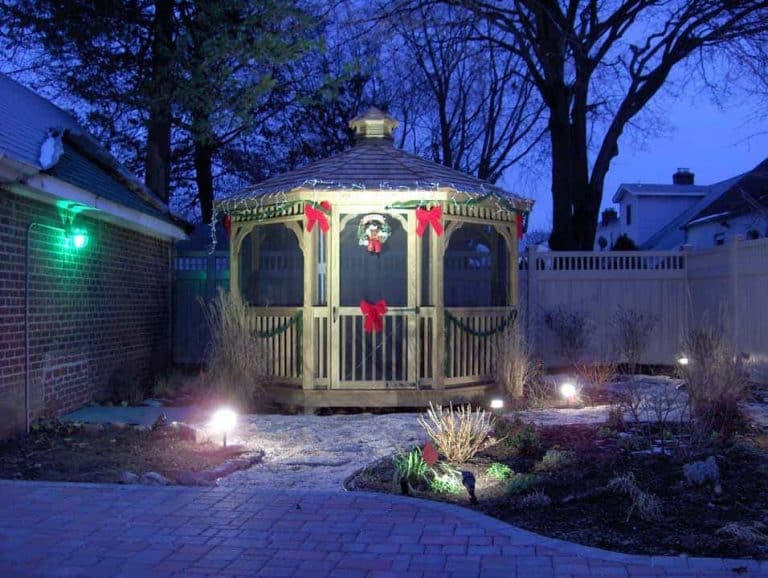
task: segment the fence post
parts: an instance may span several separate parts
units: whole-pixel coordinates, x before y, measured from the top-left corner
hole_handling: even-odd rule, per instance
[[[528,277],[527,281],[528,285],[527,291],[526,332],[526,339],[532,352],[536,352],[538,347],[537,338],[537,332],[535,328],[534,312],[536,303],[536,298],[534,293],[536,285],[535,279],[536,273],[536,256],[537,250],[536,246],[527,246]]]

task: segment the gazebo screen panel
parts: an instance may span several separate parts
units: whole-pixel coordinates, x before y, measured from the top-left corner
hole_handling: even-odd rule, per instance
[[[406,233],[398,219],[389,217],[388,222],[391,227],[391,234],[380,254],[369,253],[365,246],[361,246],[357,238],[358,225],[363,215],[357,215],[348,222],[341,232],[340,241],[340,303],[341,307],[358,306],[362,300],[377,302],[384,298],[389,306],[407,306],[407,242]]]
[[[444,304],[448,307],[491,307],[508,305],[508,279],[509,255],[505,240],[493,226],[466,223],[452,234],[445,252],[444,265]]]
[[[240,252],[240,287],[244,301],[250,305],[259,307],[282,306],[301,306],[303,302],[303,256],[296,235],[283,224],[257,225],[243,240]]]

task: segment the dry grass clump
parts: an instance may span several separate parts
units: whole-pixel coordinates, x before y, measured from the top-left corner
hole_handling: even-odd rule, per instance
[[[538,378],[539,372],[535,360],[531,354],[531,350],[520,324],[512,323],[505,331],[498,336],[495,343],[495,370],[497,382],[502,386],[509,396],[516,398],[523,397],[524,389],[529,383],[533,383]]]
[[[683,343],[683,349],[690,362],[681,368],[682,375],[686,382],[693,415],[703,427],[722,433],[732,433],[737,423],[741,422],[741,412],[738,404],[748,396],[748,374],[743,365],[743,361],[729,341],[726,331],[719,327],[711,326],[689,332]]]
[[[210,330],[210,342],[206,352],[207,381],[221,394],[244,408],[251,406],[254,399],[263,393],[263,385],[266,374],[266,367],[264,351],[265,343],[252,335],[249,325],[247,305],[239,298],[221,289],[218,294],[210,303],[203,305],[205,318]]]
[[[536,490],[533,492],[524,496],[520,499],[519,503],[522,508],[537,508],[550,506],[552,503],[552,499],[541,490]]]
[[[638,487],[633,473],[630,472],[616,477],[609,482],[608,489],[618,493],[627,494],[630,498],[632,503],[627,513],[627,523],[636,509],[639,514],[641,519],[645,521],[654,521],[662,519],[662,511],[661,502],[659,498],[653,494],[645,492]]]
[[[465,463],[480,451],[493,428],[494,420],[493,416],[481,409],[473,413],[470,405],[462,406],[455,409],[452,404],[447,408],[439,406],[433,406],[431,402],[425,416],[419,416],[419,421],[438,450],[449,462],[460,463]]]

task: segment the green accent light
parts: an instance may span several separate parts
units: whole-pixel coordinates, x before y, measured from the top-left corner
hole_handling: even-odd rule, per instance
[[[73,229],[69,237],[72,247],[78,250],[85,248],[88,244],[89,238],[87,231],[80,229]]]

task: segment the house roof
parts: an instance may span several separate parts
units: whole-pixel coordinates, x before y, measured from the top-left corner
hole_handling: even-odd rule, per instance
[[[768,212],[768,159],[765,159],[753,169],[726,182],[728,186],[721,188],[716,196],[704,207],[700,207],[698,211],[686,222],[686,226],[717,218],[746,213],[756,209],[755,204]]]
[[[233,195],[230,199],[242,199],[255,198],[280,192],[285,193],[305,187],[335,190],[352,189],[385,191],[392,190],[449,188],[462,192],[481,194],[494,193],[506,197],[525,210],[530,210],[532,201],[511,194],[492,183],[452,169],[396,148],[390,135],[397,122],[375,109],[353,120],[358,137],[355,146],[346,151],[331,157],[317,161],[299,169],[273,177]],[[366,121],[377,124],[378,132],[368,135],[359,126]],[[381,129],[382,120],[385,124]]]
[[[676,239],[673,234],[676,233],[688,223],[692,217],[706,207],[742,177],[738,176],[703,188],[705,189],[706,194],[702,199],[695,203],[672,220],[648,239],[641,245],[641,249],[674,249],[676,244]]]
[[[85,130],[74,117],[7,76],[0,73],[0,160],[4,157],[28,166],[36,172],[49,175],[103,198],[139,212],[181,226],[185,223],[171,214],[167,205],[124,167]]]
[[[617,203],[621,202],[624,194],[628,192],[636,196],[664,196],[701,197],[706,196],[709,188],[708,186],[694,185],[656,184],[637,184],[621,183],[618,188],[611,201]]]

